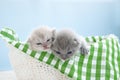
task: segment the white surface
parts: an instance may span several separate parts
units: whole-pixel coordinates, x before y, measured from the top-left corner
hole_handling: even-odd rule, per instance
[[[0,71],[0,80],[17,80],[14,72],[12,71]]]
[[[26,54],[25,54],[21,51],[18,49],[17,49],[11,45],[8,45],[8,46],[10,49],[9,57],[10,61],[12,67],[16,73],[17,77],[18,80],[74,80],[72,79],[67,76],[63,74],[58,70],[52,67],[44,62],[38,61],[38,60],[31,57]]]

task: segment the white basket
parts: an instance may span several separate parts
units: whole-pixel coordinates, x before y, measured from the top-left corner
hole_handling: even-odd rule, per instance
[[[59,72],[59,71],[52,67],[48,65],[43,62],[41,62],[25,54],[21,51],[9,44],[8,45],[8,46],[10,50],[9,56],[11,64],[16,74],[18,80],[74,80],[72,79],[71,79],[63,74]]]

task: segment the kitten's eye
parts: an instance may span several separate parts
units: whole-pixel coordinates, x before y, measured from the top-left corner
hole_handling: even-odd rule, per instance
[[[43,43],[36,43],[37,45],[41,45]]]
[[[48,39],[47,42],[51,40],[49,39]]]
[[[71,54],[72,52],[73,51],[69,51],[68,53],[67,51],[67,54]]]
[[[58,51],[56,51],[57,54],[62,54]]]

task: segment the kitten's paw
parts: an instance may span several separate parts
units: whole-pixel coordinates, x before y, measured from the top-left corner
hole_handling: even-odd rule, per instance
[[[89,48],[83,47],[81,47],[80,50],[81,54],[85,55],[89,53]]]

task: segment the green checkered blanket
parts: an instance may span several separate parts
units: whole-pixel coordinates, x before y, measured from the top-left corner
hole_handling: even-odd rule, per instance
[[[66,75],[71,78],[75,79],[76,80],[118,80],[120,76],[120,45],[118,39],[114,37],[110,37],[106,38],[103,36],[98,36],[86,37],[86,41],[91,44],[90,49],[90,51],[88,55],[84,56],[79,53],[78,53],[69,60],[65,61],[63,61],[59,59],[51,53],[50,52],[46,52],[42,51],[38,53],[38,52],[30,50],[27,44],[26,43],[22,43],[16,35],[16,33],[11,29],[7,28],[3,28],[0,32],[0,37],[10,44],[14,46],[15,48],[20,50],[26,54],[27,54],[32,57],[40,61],[44,62],[49,65],[60,71],[62,73]]]

